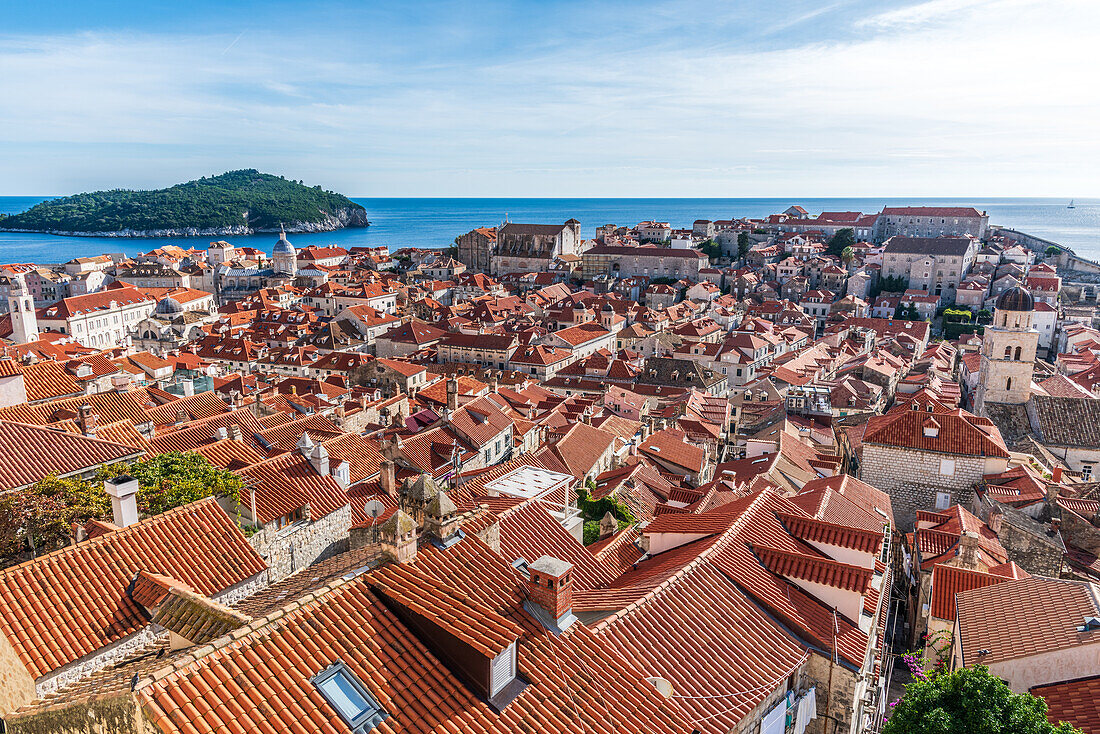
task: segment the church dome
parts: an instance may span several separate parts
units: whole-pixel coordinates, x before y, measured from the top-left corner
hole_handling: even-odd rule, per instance
[[[286,254],[295,255],[296,251],[286,238],[285,230],[281,226],[279,239],[273,248],[273,255]]]
[[[156,310],[158,314],[165,315],[176,315],[184,312],[184,308],[178,300],[170,297],[166,297],[157,304]]]
[[[998,310],[1021,312],[1032,311],[1034,307],[1034,299],[1028,291],[1022,288],[1015,286],[1003,292],[997,299],[994,306]]]

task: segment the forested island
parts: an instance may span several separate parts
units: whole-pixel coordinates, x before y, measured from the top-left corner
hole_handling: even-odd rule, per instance
[[[344,196],[282,177],[245,169],[179,184],[165,189],[145,191],[113,190],[84,193],[42,202],[24,212],[8,216],[0,215],[0,230],[82,236],[137,237],[158,237],[240,235],[279,230],[281,224],[290,232],[314,232],[369,225],[365,209]]]

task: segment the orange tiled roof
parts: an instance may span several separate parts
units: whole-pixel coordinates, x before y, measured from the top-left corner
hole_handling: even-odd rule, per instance
[[[1047,685],[1035,686],[1030,689],[1030,693],[1045,700],[1048,708],[1047,715],[1051,724],[1056,726],[1063,721],[1067,722],[1082,730],[1086,734],[1100,734],[1100,698],[1097,694],[1100,689],[1100,676],[1092,676]]]
[[[170,426],[176,422],[182,410],[188,422],[202,419],[231,411],[230,407],[214,391],[207,391],[202,393],[180,398],[147,411],[150,420],[157,426]]]
[[[237,471],[247,486],[241,493],[242,505],[251,506],[251,490],[255,491],[257,514],[260,522],[267,523],[290,514],[309,503],[313,520],[324,517],[343,506],[349,504],[347,495],[331,475],[321,476],[306,459],[297,452],[288,452]]]
[[[919,450],[962,455],[1008,457],[1008,451],[997,427],[987,419],[976,416],[960,409],[951,410],[929,400],[933,407],[933,413],[923,409],[913,410],[911,404],[899,405],[885,415],[872,417],[867,424],[862,443],[867,444],[872,443]],[[936,422],[938,429],[933,436],[925,429],[925,423],[931,418]]]
[[[63,432],[44,427],[0,420],[0,454],[5,458],[0,463],[0,490],[9,490],[33,484],[51,472],[63,476],[86,471],[103,464],[109,464],[140,457],[144,452],[129,445],[84,436],[77,433]]]
[[[414,573],[429,575],[464,594],[483,611],[503,618],[493,626],[514,625],[522,633],[517,645],[517,669],[530,685],[499,714],[473,694],[439,658],[433,655],[372,588],[375,575],[384,576],[386,568],[349,579],[339,579],[289,607],[256,622],[239,640],[219,642],[201,658],[184,660],[154,677],[138,682],[137,697],[154,727],[166,734],[204,729],[242,734],[246,723],[262,722],[273,732],[344,732],[348,728],[312,685],[311,678],[337,660],[343,662],[389,715],[379,731],[504,733],[525,730],[552,732],[610,730],[627,734],[659,731],[671,734],[687,734],[693,730],[677,702],[665,699],[643,679],[640,671],[579,623],[560,636],[549,635],[521,606],[525,596],[518,573],[478,538],[470,535],[446,551],[428,545],[419,550]],[[469,606],[444,596],[448,618],[460,617]],[[251,682],[242,688],[235,680]],[[391,578],[391,588],[402,588]]]
[[[141,406],[132,394],[112,390],[31,405],[27,403],[0,408],[0,420],[9,420],[38,425],[47,425],[77,417],[81,406],[87,404],[103,423],[112,423],[122,420],[131,419],[136,426],[148,423],[149,419]]]
[[[871,569],[838,562],[824,557],[817,557],[754,544],[753,551],[768,568],[781,576],[790,577],[852,591],[865,593],[869,587],[872,575]]]
[[[1082,634],[1076,630],[1086,616],[1100,616],[1095,585],[1085,582],[1037,577],[1030,577],[962,592],[957,595],[958,625],[964,665],[989,664],[1011,659],[1048,653],[1082,645]],[[978,655],[979,650],[988,650],[986,655]]]
[[[264,571],[267,567],[214,498],[208,498],[43,556],[0,572],[0,627],[30,675],[37,678],[131,634],[149,624],[148,613],[133,600],[127,591],[136,574],[141,570],[168,575],[211,597]]]
[[[929,603],[930,616],[954,622],[956,616],[956,597],[957,593],[1008,581],[1008,578],[959,567],[940,564],[933,567]]]

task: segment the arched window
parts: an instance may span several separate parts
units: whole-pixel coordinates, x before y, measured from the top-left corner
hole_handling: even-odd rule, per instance
[[[1010,377],[1006,379],[1006,390],[1010,390],[1011,388],[1012,382],[1012,378]]]
[[[1004,352],[1004,359],[1009,360],[1007,359],[1011,359],[1012,353],[1012,347],[1010,346],[1006,346]]]
[[[1021,348],[1022,347],[1018,346],[1015,349],[1015,354],[1014,359],[1018,361],[1022,360],[1021,359]]]

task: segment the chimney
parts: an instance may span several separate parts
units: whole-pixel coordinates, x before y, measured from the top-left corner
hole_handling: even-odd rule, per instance
[[[177,426],[181,426],[187,423],[189,419],[187,412],[182,408],[177,411],[175,425]]]
[[[137,480],[127,475],[121,475],[104,481],[104,491],[111,499],[114,524],[121,528],[134,524],[139,521],[136,500],[136,495],[139,489],[139,485]]]
[[[991,530],[999,536],[1003,518],[1003,512],[1001,511],[999,506],[995,506],[993,510],[990,511],[988,523]]]
[[[434,545],[444,548],[450,547],[462,539],[461,522],[457,508],[446,492],[441,490],[436,495],[425,507],[424,534]]]
[[[618,529],[618,523],[612,512],[607,511],[599,523],[599,539],[603,540],[614,535]]]
[[[979,554],[979,536],[973,531],[965,531],[960,538],[958,556],[958,566],[964,568],[972,570],[978,570],[980,566],[978,552]]]
[[[242,440],[242,432],[239,424],[233,423],[228,427],[228,431],[229,437],[236,441]]]
[[[379,538],[382,554],[390,560],[400,563],[407,563],[415,560],[417,551],[416,522],[402,510],[398,509],[383,523],[378,528]]]
[[[83,435],[91,437],[95,437],[97,429],[97,422],[98,416],[92,412],[92,408],[87,404],[82,404],[79,409],[78,425]]]
[[[347,461],[341,461],[333,471],[333,477],[343,489],[347,489],[350,485],[350,466]]]
[[[572,564],[547,555],[545,555],[527,566],[529,577],[527,589],[530,602],[539,607],[550,616],[552,624],[559,630],[564,630],[576,619],[572,613]]]
[[[189,379],[185,379],[180,381],[180,384],[183,392],[183,396],[185,397],[194,396],[194,384],[193,380]]]
[[[318,443],[314,447],[309,457],[309,461],[317,473],[322,476],[329,476],[330,468],[329,454],[323,444]]]
[[[380,471],[380,487],[389,497],[397,499],[397,491],[395,473],[395,464],[393,460],[386,458],[381,462]]]
[[[219,427],[214,430],[212,438],[216,441],[219,440],[225,440],[228,436],[227,429],[224,427]]]
[[[306,459],[310,459],[314,446],[312,441],[307,432],[303,432],[303,433],[296,445],[296,447],[301,455]]]
[[[1063,470],[1061,466],[1057,466],[1052,469],[1052,481],[1055,483],[1060,483],[1062,480],[1062,474]]]
[[[447,379],[446,386],[447,409],[452,412],[456,411],[458,407],[458,382],[456,377],[453,375]]]

